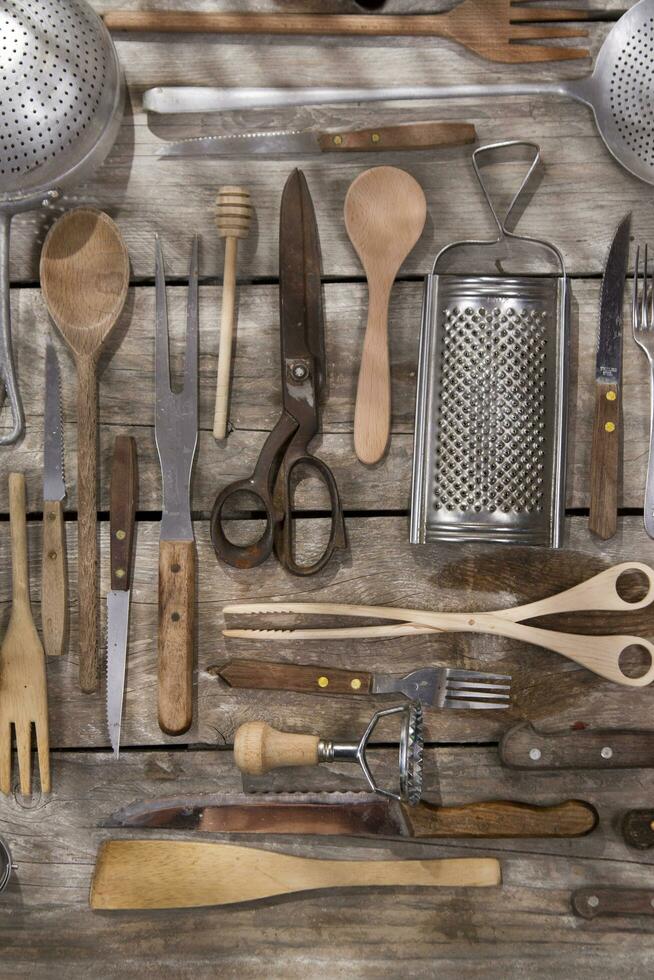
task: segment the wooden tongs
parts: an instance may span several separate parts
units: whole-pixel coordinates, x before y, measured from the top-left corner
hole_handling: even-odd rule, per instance
[[[356,627],[304,629],[225,629],[224,636],[280,640],[295,639],[333,639],[391,637],[441,632],[465,632],[494,634],[519,640],[556,652],[607,679],[626,686],[642,687],[654,680],[654,645],[640,636],[570,634],[524,625],[524,621],[541,616],[570,612],[639,610],[654,601],[654,572],[648,565],[637,562],[625,562],[608,569],[580,584],[554,596],[514,608],[485,612],[438,612],[401,608],[325,603],[246,603],[225,606],[224,614],[289,613],[373,618],[395,620],[396,624]],[[629,647],[637,647],[649,653],[650,665],[640,677],[627,676],[620,663],[621,655]],[[627,573],[639,573],[647,579],[647,594],[635,601],[624,600],[617,591],[618,580]]]

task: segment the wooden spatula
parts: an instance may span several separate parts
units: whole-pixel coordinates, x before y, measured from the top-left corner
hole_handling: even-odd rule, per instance
[[[31,724],[35,726],[40,774],[41,789],[45,793],[50,792],[48,717],[45,654],[33,621],[30,607],[25,509],[25,480],[23,474],[13,473],[9,475],[9,492],[12,570],[12,608],[8,627],[0,652],[0,791],[6,795],[11,791],[11,725],[15,728],[21,794],[31,793]]]
[[[109,840],[100,847],[90,893],[90,906],[97,909],[139,909],[199,907],[237,903],[308,890],[336,887],[383,886],[425,886],[476,887],[495,886],[501,883],[500,861],[490,858],[377,861],[325,860],[299,857],[213,842],[194,842],[165,840]]]

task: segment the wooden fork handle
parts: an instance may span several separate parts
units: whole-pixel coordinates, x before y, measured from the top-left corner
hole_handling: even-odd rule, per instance
[[[614,384],[596,383],[596,398],[591,453],[589,529],[604,541],[615,535],[617,524],[620,434],[620,406],[619,387]]]
[[[158,719],[161,730],[170,735],[180,735],[188,730],[192,722],[192,679],[195,621],[195,597],[196,551],[195,541],[171,541],[161,540],[159,548],[158,696]]]
[[[343,694],[370,694],[372,687],[373,674],[363,671],[359,672],[330,667],[241,659],[233,659],[215,670],[216,674],[232,687],[241,689],[282,690],[304,693]]]
[[[68,597],[66,563],[65,530],[62,500],[44,501],[43,520],[41,613],[44,649],[48,656],[60,656],[64,651],[66,639],[68,612]]]
[[[388,341],[388,310],[392,281],[375,280],[369,283],[369,309],[358,381],[354,422],[354,440],[356,455],[361,462],[370,465],[378,462],[385,453],[390,433],[391,411],[391,383]]]
[[[9,473],[8,483],[9,492],[10,528],[12,575],[12,604],[30,608],[27,549],[26,514],[26,494],[24,473]]]

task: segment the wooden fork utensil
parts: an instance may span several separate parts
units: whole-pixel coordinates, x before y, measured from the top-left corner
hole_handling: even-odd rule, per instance
[[[439,37],[457,42],[486,59],[506,63],[524,63],[576,59],[589,56],[588,50],[573,46],[555,46],[542,43],[553,39],[587,37],[587,31],[578,27],[563,27],[561,22],[588,20],[591,11],[577,8],[568,9],[523,3],[518,0],[463,0],[450,10],[439,14],[365,15],[195,12],[185,11],[113,11],[103,16],[109,30],[193,33],[305,35],[374,36],[418,36]]]
[[[21,794],[31,793],[31,725],[35,726],[41,788],[44,793],[50,793],[48,717],[45,654],[32,618],[29,593],[25,507],[25,480],[23,474],[13,473],[9,475],[9,493],[12,575],[12,608],[8,627],[0,651],[0,792],[8,796],[11,788],[12,725],[15,732]]]

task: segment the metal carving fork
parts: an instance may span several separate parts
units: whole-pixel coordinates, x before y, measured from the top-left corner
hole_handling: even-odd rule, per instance
[[[635,261],[632,306],[632,324],[634,340],[647,357],[650,370],[650,441],[644,507],[644,526],[650,538],[654,538],[654,290],[648,268],[648,248],[645,244],[643,260],[642,292],[639,288],[640,262],[640,248],[637,248]]]

